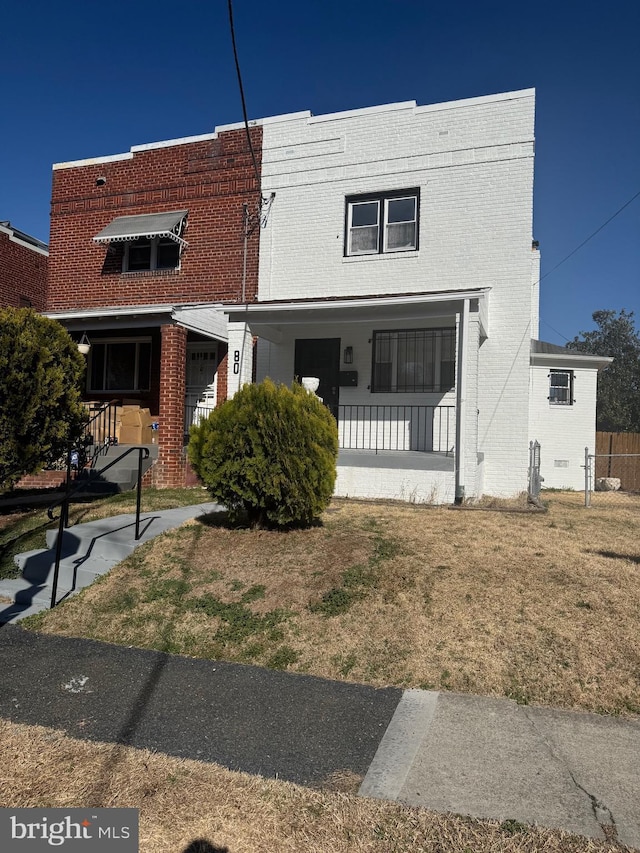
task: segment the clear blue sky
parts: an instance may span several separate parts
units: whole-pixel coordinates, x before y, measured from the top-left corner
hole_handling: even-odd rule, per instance
[[[250,119],[307,109],[317,114],[406,100],[427,104],[531,87],[537,90],[535,208],[534,236],[542,250],[541,338],[557,343],[593,326],[590,315],[597,309],[633,310],[640,328],[640,201],[639,197],[572,258],[545,277],[548,272],[640,190],[640,3],[634,0],[536,2],[459,0],[444,4],[418,0],[234,0],[235,27]],[[241,121],[242,115],[229,32],[226,1],[111,0],[107,3],[26,1],[4,5],[0,41],[2,64],[2,154],[0,158],[0,218],[41,239],[47,241],[52,163],[128,151],[132,145],[209,132],[218,124]]]

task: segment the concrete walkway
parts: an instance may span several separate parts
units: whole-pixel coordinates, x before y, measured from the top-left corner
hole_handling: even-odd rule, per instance
[[[59,601],[89,585],[120,562],[142,544],[190,519],[223,509],[216,502],[196,505],[140,514],[140,539],[135,540],[135,514],[125,514],[76,525],[64,531],[56,599]],[[46,532],[47,548],[22,553],[15,558],[22,575],[18,579],[0,580],[0,597],[12,602],[8,606],[0,604],[0,624],[11,623],[50,607],[57,535],[57,529]]]
[[[598,838],[617,838],[621,843],[640,849],[640,722],[515,704],[509,700],[420,690],[380,689],[230,663],[200,660],[79,639],[36,634],[8,624],[0,630],[0,716],[18,722],[51,726],[79,738],[126,744],[309,785],[330,785],[333,775],[347,772],[362,779],[360,795],[477,817],[539,824]],[[133,516],[121,516],[72,528],[64,549],[68,580],[85,586],[137,547],[132,537]],[[24,560],[29,600],[5,608],[0,619],[15,619],[49,603],[37,597],[48,581],[45,557],[33,555]],[[214,503],[144,515],[142,542],[187,519],[219,509]]]

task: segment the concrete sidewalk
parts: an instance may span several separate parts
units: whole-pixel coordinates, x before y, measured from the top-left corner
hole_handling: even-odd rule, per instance
[[[481,818],[509,819],[563,829],[600,839],[608,837],[640,849],[640,723],[588,714],[520,706],[509,700],[415,690],[380,689],[247,666],[188,658],[78,639],[32,633],[10,625],[0,630],[0,716],[13,721],[62,729],[73,737],[130,745],[307,785],[330,785],[334,774],[352,774],[363,779],[359,794]]]

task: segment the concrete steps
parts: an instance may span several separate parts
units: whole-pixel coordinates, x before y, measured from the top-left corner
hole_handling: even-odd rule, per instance
[[[135,514],[131,513],[80,524],[63,531],[62,544],[56,598],[59,601],[89,585],[127,557],[136,547],[187,520],[222,510],[218,504],[208,503],[142,514],[140,520],[140,538],[135,540]],[[0,597],[11,602],[8,606],[0,602],[0,624],[12,622],[49,608],[51,599],[58,531],[49,529],[46,533],[47,549],[33,550],[16,555],[14,560],[20,571],[19,579],[0,580]]]
[[[117,445],[108,447],[106,452],[98,457],[93,468],[81,470],[75,481],[78,485],[82,484],[85,494],[112,494],[130,490],[135,488],[137,484],[138,466],[138,454],[134,450],[114,464],[112,464],[135,445]],[[148,445],[149,458],[142,460],[142,467],[143,475],[155,462],[158,455],[158,445]],[[93,448],[89,448],[89,453],[93,452]]]

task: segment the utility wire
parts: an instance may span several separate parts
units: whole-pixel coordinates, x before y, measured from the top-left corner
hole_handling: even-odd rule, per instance
[[[261,182],[259,172],[251,138],[248,122],[245,98],[240,68],[236,44],[234,23],[233,16],[232,0],[228,0],[228,9],[230,30],[233,50],[236,69],[240,93],[246,134],[249,148],[251,155],[259,193],[261,186]]]
[[[571,252],[551,269],[541,276],[537,283],[541,281],[553,272],[568,260],[602,230],[640,195],[640,189],[636,194],[623,205],[611,216],[591,234]]]
[[[536,281],[533,286],[535,286],[557,269],[575,254],[603,229],[637,198],[640,196],[640,191],[638,191],[611,216],[565,257]],[[570,343],[570,339],[556,329],[549,323],[540,316],[540,320],[553,331],[566,341]]]

